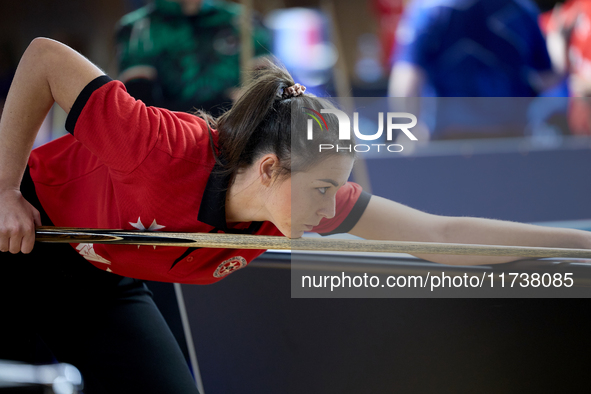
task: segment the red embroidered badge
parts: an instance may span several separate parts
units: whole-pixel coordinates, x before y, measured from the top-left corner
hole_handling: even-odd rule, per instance
[[[240,256],[236,256],[222,262],[215,271],[213,275],[214,277],[219,278],[223,277],[247,265],[246,259]]]

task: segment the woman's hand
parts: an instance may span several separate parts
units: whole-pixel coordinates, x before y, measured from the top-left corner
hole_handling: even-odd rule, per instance
[[[30,203],[25,200],[20,191],[14,189],[0,190],[0,252],[10,252],[14,254],[19,252],[28,253],[32,251],[35,241],[35,227],[41,225],[40,213]]]

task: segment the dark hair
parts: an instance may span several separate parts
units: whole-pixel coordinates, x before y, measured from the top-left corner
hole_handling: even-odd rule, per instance
[[[294,85],[294,80],[287,70],[267,59],[263,65],[256,68],[251,74],[250,83],[243,87],[243,93],[228,111],[216,119],[202,112],[198,112],[213,128],[217,128],[219,135],[217,147],[212,146],[217,160],[225,174],[233,176],[239,171],[254,163],[258,157],[268,153],[274,153],[279,159],[281,166],[280,175],[288,175],[294,172],[305,171],[330,156],[336,154],[355,154],[346,149],[318,154],[319,143],[338,145],[338,120],[333,114],[322,114],[328,127],[324,130],[315,132],[313,140],[307,140],[307,119],[312,119],[304,113],[304,108],[319,111],[323,108],[335,108],[334,104],[327,99],[305,94],[299,96],[284,98],[283,93],[284,89]]]

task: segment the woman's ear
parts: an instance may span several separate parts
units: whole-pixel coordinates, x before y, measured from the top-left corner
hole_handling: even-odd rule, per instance
[[[266,154],[257,161],[258,163],[259,178],[264,186],[271,186],[278,175],[278,171],[281,167],[278,157],[274,154]]]

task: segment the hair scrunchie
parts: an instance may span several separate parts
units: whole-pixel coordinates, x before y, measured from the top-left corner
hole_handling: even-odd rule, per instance
[[[282,95],[282,99],[285,99],[302,95],[306,91],[306,87],[297,83],[295,85],[288,87],[284,88],[283,91]]]

